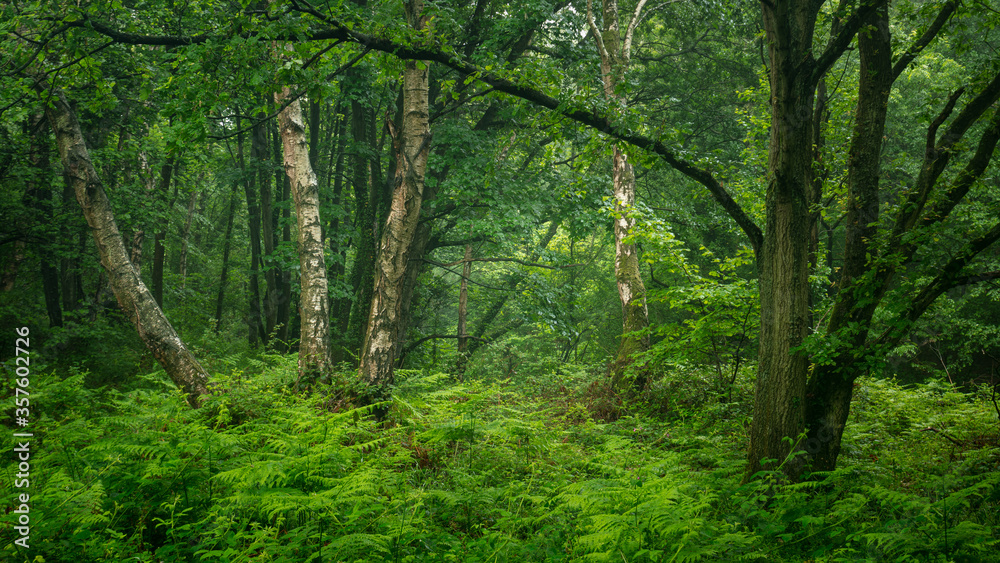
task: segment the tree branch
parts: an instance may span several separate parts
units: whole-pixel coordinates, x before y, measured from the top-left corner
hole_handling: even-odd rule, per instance
[[[849,18],[842,25],[838,34],[832,37],[824,51],[813,66],[811,79],[814,84],[828,71],[850,44],[854,37],[861,28],[863,23],[873,11],[885,4],[889,0],[876,0],[863,5]]]
[[[388,39],[364,34],[337,23],[336,27],[304,33],[306,40],[345,40],[356,43],[369,49],[392,54],[403,60],[425,60],[441,63],[466,76],[472,76],[499,91],[522,99],[625,142],[658,155],[671,167],[704,186],[745,233],[755,253],[759,255],[763,242],[762,230],[711,173],[678,156],[658,139],[653,139],[627,129],[607,116],[588,109],[572,107],[530,86],[515,82],[491,72],[487,72],[466,61],[435,46],[403,45]],[[202,43],[219,37],[207,35],[189,37],[147,36],[119,32],[103,24],[86,19],[71,23],[78,27],[90,26],[99,33],[120,42],[129,44],[164,45],[188,45]],[[274,40],[296,41],[296,37],[270,37]],[[241,35],[248,37],[257,34],[249,32]]]
[[[977,255],[1000,239],[1000,221],[988,231],[979,237],[969,242],[959,253],[940,269],[940,273],[915,296],[910,301],[906,308],[889,323],[890,328],[886,329],[875,341],[876,347],[883,349],[896,346],[909,329],[941,294],[950,289],[959,285],[963,285],[966,280],[971,280],[975,275],[960,275],[961,270],[969,264]]]
[[[910,48],[906,50],[892,68],[894,81],[916,57],[937,35],[960,4],[960,0],[951,0],[943,6],[936,18],[928,28],[914,44]]]

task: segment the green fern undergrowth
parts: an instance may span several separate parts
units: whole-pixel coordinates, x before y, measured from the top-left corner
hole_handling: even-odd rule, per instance
[[[251,359],[217,361],[213,393],[198,410],[189,409],[161,372],[137,376],[127,388],[88,388],[88,372],[36,370],[31,402],[34,419],[30,486],[30,549],[19,548],[12,524],[0,528],[0,560],[15,562],[404,562],[611,561],[644,562],[725,561],[1000,561],[1000,480],[997,415],[986,392],[966,393],[938,381],[908,388],[886,379],[868,379],[859,386],[838,469],[797,484],[784,484],[771,474],[741,485],[750,408],[752,366],[743,370],[732,388],[722,390],[709,370],[679,369],[661,377],[643,397],[629,401],[613,394],[601,369],[565,365],[516,376],[458,382],[447,373],[400,371],[385,424],[350,404],[351,371],[344,369],[331,385],[306,395],[294,393],[295,357],[272,355]],[[3,459],[5,513],[16,509],[15,460]],[[13,449],[12,427],[0,440],[5,451]]]

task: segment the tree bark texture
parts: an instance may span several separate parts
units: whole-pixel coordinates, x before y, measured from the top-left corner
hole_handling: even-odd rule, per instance
[[[858,46],[860,53],[859,86],[855,123],[848,159],[848,192],[845,249],[838,285],[838,299],[830,315],[827,334],[837,336],[845,342],[842,352],[832,365],[817,365],[808,383],[806,394],[806,424],[808,431],[803,447],[809,458],[800,457],[795,459],[812,462],[812,470],[833,471],[840,449],[842,434],[847,421],[854,382],[859,375],[858,364],[865,352],[871,321],[879,301],[876,297],[877,287],[863,279],[871,267],[869,260],[875,253],[873,246],[877,234],[880,208],[879,193],[880,164],[887,109],[892,82],[892,56],[887,7],[883,7],[867,19],[868,28],[859,33]]]
[[[208,375],[181,340],[132,266],[101,181],[93,165],[76,117],[61,91],[49,91],[39,85],[39,91],[48,101],[46,112],[57,142],[66,175],[82,208],[92,233],[112,289],[123,312],[136,328],[140,337],[169,376],[188,396],[189,403],[197,405],[199,396],[207,392]]]
[[[636,224],[632,211],[635,204],[635,173],[622,144],[613,145],[612,170],[612,189],[615,202],[614,217],[615,255],[614,269],[617,288],[622,308],[622,336],[612,371],[613,385],[616,389],[638,391],[646,386],[647,378],[644,373],[629,374],[634,355],[649,350],[649,337],[646,331],[649,325],[645,286],[641,277],[636,246],[627,240]],[[640,1],[623,34],[620,29],[618,0],[603,0],[603,30],[598,30],[593,18],[591,4],[588,0],[588,18],[601,60],[601,71],[605,97],[609,103],[624,109],[628,101],[618,90],[623,83],[630,64],[632,34],[640,16],[644,1]]]
[[[307,385],[326,374],[330,368],[329,327],[330,317],[321,219],[320,215],[318,181],[310,163],[306,130],[299,101],[295,99],[279,113],[279,124],[284,154],[284,166],[290,182],[292,196],[295,206],[298,231],[298,248],[300,268],[300,312],[299,383]],[[284,87],[281,92],[275,94],[275,102],[282,105],[292,94],[291,88]]]
[[[775,469],[791,452],[791,443],[804,429],[805,389],[809,362],[806,354],[798,350],[810,330],[809,300],[810,246],[812,226],[810,208],[813,180],[812,117],[816,81],[813,75],[811,54],[816,13],[811,2],[778,1],[761,3],[770,63],[771,129],[763,246],[758,261],[761,313],[758,372],[748,455],[748,476],[764,469]],[[797,477],[795,464],[787,464],[782,468],[793,478]]]
[[[410,249],[419,222],[430,143],[428,72],[426,62],[406,61],[403,75],[403,118],[396,144],[397,162],[390,210],[383,231],[376,263],[375,280],[368,325],[363,344],[359,371],[362,378],[371,388],[370,395],[374,400],[384,398],[388,387],[393,381],[393,367],[396,357],[400,332],[404,282],[410,255]],[[423,0],[409,0],[406,4],[407,17],[412,26],[419,29],[423,26]]]

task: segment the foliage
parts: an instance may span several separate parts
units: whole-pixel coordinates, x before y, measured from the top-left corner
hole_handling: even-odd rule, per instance
[[[868,379],[859,390],[858,406],[845,435],[845,464],[838,470],[795,485],[780,480],[780,468],[747,485],[740,485],[745,418],[751,394],[738,392],[735,404],[714,408],[702,401],[709,386],[673,387],[672,394],[691,406],[685,413],[648,411],[637,402],[612,423],[595,417],[587,398],[605,375],[581,369],[550,370],[542,363],[526,364],[514,375],[456,384],[447,373],[402,371],[387,425],[375,425],[366,409],[330,409],[329,389],[302,396],[288,391],[296,376],[293,356],[270,356],[259,360],[231,358],[219,364],[246,366],[214,374],[215,388],[200,409],[192,410],[169,387],[162,373],[141,377],[130,392],[86,387],[87,373],[63,374],[39,367],[32,405],[40,415],[32,452],[32,550],[16,551],[9,526],[0,535],[6,560],[86,561],[621,561],[855,561],[995,561],[1000,497],[998,430],[988,395],[965,395],[944,382],[905,388],[888,380]],[[13,480],[4,480],[4,498],[14,498]],[[9,476],[17,471],[8,459],[4,469]],[[12,448],[8,431],[1,446]],[[679,383],[691,376],[671,375]]]

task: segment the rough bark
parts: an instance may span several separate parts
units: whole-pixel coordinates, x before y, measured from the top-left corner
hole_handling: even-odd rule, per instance
[[[649,350],[648,317],[645,286],[641,277],[636,246],[628,239],[636,223],[633,213],[636,195],[634,171],[622,144],[615,144],[613,148],[612,167],[613,196],[615,201],[614,220],[615,252],[615,278],[622,309],[622,335],[612,372],[613,385],[616,389],[637,391],[645,388],[647,377],[644,372],[630,373],[634,355]],[[605,97],[608,102],[624,110],[628,101],[619,91],[630,65],[632,34],[639,20],[645,0],[640,0],[623,34],[620,29],[617,0],[603,0],[603,30],[598,30],[593,18],[591,2],[588,0],[588,18],[601,60],[601,71]]]
[[[758,260],[761,312],[759,362],[748,456],[748,476],[762,469],[773,469],[791,453],[791,440],[796,439],[804,428],[804,405],[808,357],[798,349],[810,330],[809,301],[810,245],[812,226],[810,207],[813,182],[812,121],[816,80],[813,73],[815,63],[811,54],[816,13],[813,3],[778,0],[761,3],[770,63],[771,113],[768,182],[766,193],[764,240]],[[795,464],[785,464],[783,468],[791,478],[797,477]]]
[[[298,231],[298,249],[300,269],[300,314],[299,377],[298,384],[309,384],[326,374],[330,368],[329,327],[329,308],[322,228],[320,215],[318,181],[310,163],[306,130],[299,101],[294,99],[278,115],[284,155],[284,166],[290,182],[292,196],[295,206]],[[275,101],[281,106],[293,94],[290,88],[284,87],[281,92],[275,94]]]
[[[61,90],[48,90],[39,83],[39,93],[47,99],[46,113],[55,136],[66,174],[87,220],[112,289],[123,312],[136,328],[140,337],[169,376],[188,396],[189,404],[197,405],[199,396],[207,392],[208,375],[186,347],[163,314],[155,300],[133,268],[120,233],[115,222],[102,182],[93,165],[76,117]]]
[[[410,254],[410,249],[419,221],[430,142],[428,68],[426,62],[406,61],[403,75],[403,117],[396,144],[396,167],[391,205],[381,238],[379,252],[376,263],[375,280],[368,325],[362,347],[361,361],[359,370],[362,380],[368,384],[370,398],[377,400],[385,397],[389,386],[393,381],[393,367],[398,349],[404,281]],[[422,0],[408,0],[405,5],[409,24],[420,30],[424,25]]]
[[[812,469],[826,471],[834,469],[848,415],[855,380],[860,374],[858,363],[866,349],[865,344],[878,301],[875,297],[876,289],[863,278],[871,267],[870,258],[875,253],[872,247],[878,230],[880,157],[882,149],[887,107],[892,81],[891,47],[887,8],[883,8],[869,17],[867,30],[860,32],[858,39],[860,59],[858,100],[851,146],[848,157],[848,192],[845,249],[838,290],[839,298],[830,315],[827,333],[843,339],[846,345],[834,364],[817,366],[808,383],[806,394],[806,423],[808,431],[803,447],[812,462]]]

